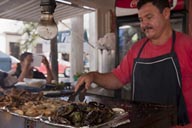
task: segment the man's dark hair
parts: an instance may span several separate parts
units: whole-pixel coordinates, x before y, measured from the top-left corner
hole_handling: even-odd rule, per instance
[[[169,9],[170,7],[169,0],[139,0],[137,4],[137,8],[139,9],[144,5],[148,3],[151,3],[158,8],[161,13],[162,13],[164,9],[168,7]]]
[[[33,55],[33,54],[29,52],[25,52],[21,54],[20,57],[20,61],[24,61],[25,58],[29,55]]]

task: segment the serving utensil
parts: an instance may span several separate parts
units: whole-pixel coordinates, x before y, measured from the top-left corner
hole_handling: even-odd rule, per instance
[[[85,91],[86,93],[85,86],[85,82],[84,84],[80,86],[78,90],[70,95],[68,99],[68,102],[73,102],[77,99],[77,95],[79,100],[79,101],[83,102],[85,98]]]

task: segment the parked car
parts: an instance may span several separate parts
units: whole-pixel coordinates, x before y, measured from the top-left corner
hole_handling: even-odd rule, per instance
[[[15,57],[11,55],[10,54],[11,62],[11,71],[15,72],[17,67],[17,63],[20,63],[20,60]]]
[[[63,74],[65,77],[69,77],[70,75],[70,63],[67,61],[62,60],[58,60],[58,72],[59,74]],[[42,62],[41,65],[38,67],[36,67],[38,70],[44,74],[47,74],[46,68]]]
[[[0,63],[1,61],[0,65],[0,69],[6,72],[8,72],[11,68],[11,59],[9,55],[0,51]]]
[[[70,63],[67,61],[62,60],[58,60],[58,72],[59,74],[63,74],[65,77],[69,77],[70,75]],[[11,72],[15,72],[17,67],[17,63],[20,63],[20,60],[13,56],[9,55],[8,55],[11,59]],[[35,66],[36,70],[37,69],[44,74],[47,74],[47,72],[46,68],[42,62],[40,66]]]

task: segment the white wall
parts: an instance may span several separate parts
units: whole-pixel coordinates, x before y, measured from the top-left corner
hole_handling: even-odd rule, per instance
[[[6,53],[10,54],[10,42],[12,42],[20,44],[21,39],[21,35],[20,35],[16,33],[5,33],[5,37],[6,41],[5,42],[6,44],[5,45]]]
[[[1,48],[0,46],[0,51],[4,52],[5,54],[6,50],[6,40],[4,34],[0,34],[0,44]]]
[[[15,33],[1,33],[0,36],[0,51],[4,52],[5,53],[10,54],[10,42],[12,42],[19,43],[21,39],[21,35],[19,35]]]

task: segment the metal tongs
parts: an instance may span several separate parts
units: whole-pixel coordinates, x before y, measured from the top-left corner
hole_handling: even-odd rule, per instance
[[[86,90],[85,89],[85,82],[84,84],[80,86],[78,90],[70,95],[68,99],[68,102],[73,102],[77,100],[77,96],[78,96],[78,100],[82,102],[84,101],[85,97]]]

